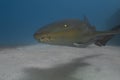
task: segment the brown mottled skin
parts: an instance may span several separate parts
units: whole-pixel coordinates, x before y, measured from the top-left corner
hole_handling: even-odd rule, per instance
[[[111,35],[119,34],[120,32],[120,31],[113,30],[111,31],[96,31],[95,27],[91,26],[86,17],[85,16],[83,21],[82,21],[78,19],[72,19],[64,20],[56,22],[54,22],[45,26],[41,28],[34,34],[34,38],[38,41],[42,43],[44,43],[56,45],[72,46],[77,47],[85,47],[89,45],[90,44],[94,43],[99,46],[98,42],[99,43],[103,44],[102,45],[107,42],[108,39],[109,41],[109,37],[108,36],[113,36]],[[107,41],[105,38],[107,36]],[[99,42],[101,41],[104,43]],[[105,37],[103,38],[101,37]]]

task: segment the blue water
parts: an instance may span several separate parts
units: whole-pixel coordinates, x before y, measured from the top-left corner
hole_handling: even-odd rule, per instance
[[[85,14],[89,19],[90,23],[93,25],[95,25],[98,30],[105,30],[109,29],[115,25],[120,23],[120,0],[0,0],[0,45],[16,45],[33,44],[37,42],[33,39],[33,33],[39,28],[44,25],[57,20],[69,18],[79,18],[81,19]],[[119,36],[113,40],[116,44],[120,44],[120,36]]]

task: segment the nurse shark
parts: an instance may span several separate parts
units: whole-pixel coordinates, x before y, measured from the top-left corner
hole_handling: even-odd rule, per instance
[[[44,26],[34,33],[34,38],[41,43],[43,43],[55,45],[71,46],[74,47],[87,47],[89,45],[94,43],[95,44],[98,46],[104,46],[114,35],[119,34],[120,34],[120,26],[118,26],[112,29],[113,30],[105,31],[97,31],[95,27],[90,24],[86,16],[85,16],[83,20],[77,19],[70,19],[58,21],[54,22],[50,24],[48,24]]]

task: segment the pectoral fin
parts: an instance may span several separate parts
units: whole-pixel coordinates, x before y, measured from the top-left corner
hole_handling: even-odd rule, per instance
[[[116,35],[114,34],[112,35],[108,35],[102,36],[99,38],[98,39],[97,41],[96,39],[95,45],[100,46],[105,46],[109,40],[110,40]],[[119,25],[115,27],[110,30],[111,31],[113,31],[120,32],[120,25]]]
[[[113,38],[115,36],[113,35],[106,35],[108,36],[104,36],[100,38],[97,40],[96,39],[95,45],[100,46],[105,46],[109,40]]]

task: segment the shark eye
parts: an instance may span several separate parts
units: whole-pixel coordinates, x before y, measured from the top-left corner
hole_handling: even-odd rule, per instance
[[[64,24],[64,27],[67,28],[69,26],[66,24]]]

